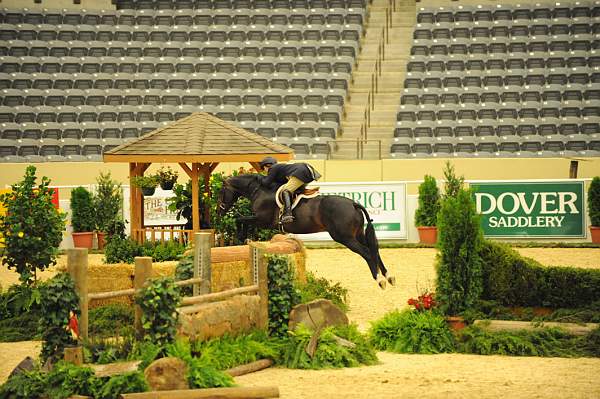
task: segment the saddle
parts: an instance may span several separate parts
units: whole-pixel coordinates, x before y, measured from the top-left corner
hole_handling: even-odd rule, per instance
[[[307,199],[317,197],[319,194],[319,187],[312,188],[306,188],[302,191],[299,190],[293,193],[292,205],[291,209],[293,210],[298,204],[302,199]],[[281,212],[283,210],[284,206],[280,198],[280,196],[283,186],[281,186],[277,191],[275,197],[277,206],[279,207]]]

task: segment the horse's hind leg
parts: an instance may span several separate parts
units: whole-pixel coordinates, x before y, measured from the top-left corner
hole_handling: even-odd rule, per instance
[[[339,237],[332,234],[332,237],[335,241],[340,243],[361,256],[367,263],[371,272],[373,279],[376,280],[381,288],[384,289],[386,284],[386,279],[378,279],[378,260],[371,257],[368,247],[359,242],[355,237]]]
[[[382,274],[385,278],[390,284],[390,285],[394,286],[396,282],[396,280],[394,276],[388,276],[388,271],[383,262],[380,255],[378,249],[377,254],[377,263],[379,271],[381,271]],[[361,231],[361,233],[357,235],[357,240],[363,245],[368,248],[365,235]]]

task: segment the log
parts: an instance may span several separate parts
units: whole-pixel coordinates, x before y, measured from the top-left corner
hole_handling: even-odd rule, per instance
[[[64,359],[65,361],[79,366],[83,364],[83,347],[81,346],[76,346],[74,347],[65,347],[64,350]]]
[[[130,296],[136,294],[137,290],[133,288],[130,289],[93,293],[88,294],[88,300],[104,299],[108,299],[116,297],[125,296]],[[201,282],[203,278],[192,278],[192,279],[177,281],[176,280],[175,285],[179,287],[184,286],[190,285]]]
[[[579,336],[586,335],[598,327],[600,324],[596,323],[584,323],[580,324],[574,323],[548,322],[511,321],[507,320],[475,320],[473,324],[487,331],[497,332],[498,331],[515,331],[522,330],[533,331],[542,328],[560,328],[564,330],[569,334]]]
[[[91,368],[94,372],[97,377],[109,377],[115,375],[122,374],[133,371],[136,371],[141,361],[132,361],[128,362],[123,362],[104,364],[87,364],[84,366]]]
[[[239,376],[251,373],[265,369],[273,365],[273,361],[270,359],[262,359],[257,361],[236,367],[227,370],[224,372],[234,377]]]
[[[219,292],[215,293],[201,295],[197,296],[187,297],[183,298],[182,303],[183,306],[203,303],[220,300],[233,296],[248,293],[253,293],[258,291],[258,286],[254,285],[252,286],[247,286]]]
[[[218,399],[252,399],[275,398],[279,398],[279,391],[278,387],[234,387],[232,388],[217,388],[203,389],[185,390],[163,391],[157,391],[141,393],[121,394],[121,399],[201,399],[205,398]]]

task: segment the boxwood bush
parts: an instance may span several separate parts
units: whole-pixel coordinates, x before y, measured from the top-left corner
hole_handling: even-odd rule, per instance
[[[544,306],[556,308],[584,308],[596,301],[600,300],[600,270],[575,268],[571,267],[545,267],[535,260],[524,257],[504,244],[489,241],[485,241],[480,252],[483,262],[483,291],[481,298],[487,300],[495,300],[506,306]]]

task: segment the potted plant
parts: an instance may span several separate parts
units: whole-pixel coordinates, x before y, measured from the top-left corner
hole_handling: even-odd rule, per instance
[[[115,222],[121,219],[120,214],[122,207],[122,196],[121,185],[111,178],[110,171],[106,174],[101,173],[96,180],[97,184],[97,190],[94,199],[94,206],[98,229],[97,233],[98,249],[103,249],[105,242],[105,234],[108,233]]]
[[[600,177],[596,175],[593,179],[588,189],[588,212],[590,219],[591,225],[590,227],[591,239],[593,243],[600,243]]]
[[[93,234],[95,227],[95,213],[92,195],[88,190],[83,187],[77,187],[71,191],[70,207],[71,209],[71,222],[73,230],[72,236],[75,247],[86,248],[91,249],[93,241]]]
[[[418,208],[415,213],[415,224],[419,232],[420,242],[428,244],[435,244],[437,241],[437,217],[440,207],[440,195],[435,178],[425,174],[424,182],[420,184],[419,191]]]
[[[171,190],[176,182],[178,178],[178,173],[174,171],[169,167],[166,168],[162,167],[158,170],[157,175],[159,179],[159,183],[162,190]]]
[[[133,184],[141,188],[142,192],[144,196],[151,196],[154,194],[155,190],[159,183],[159,179],[157,175],[149,175],[147,176],[136,176],[132,179]]]

